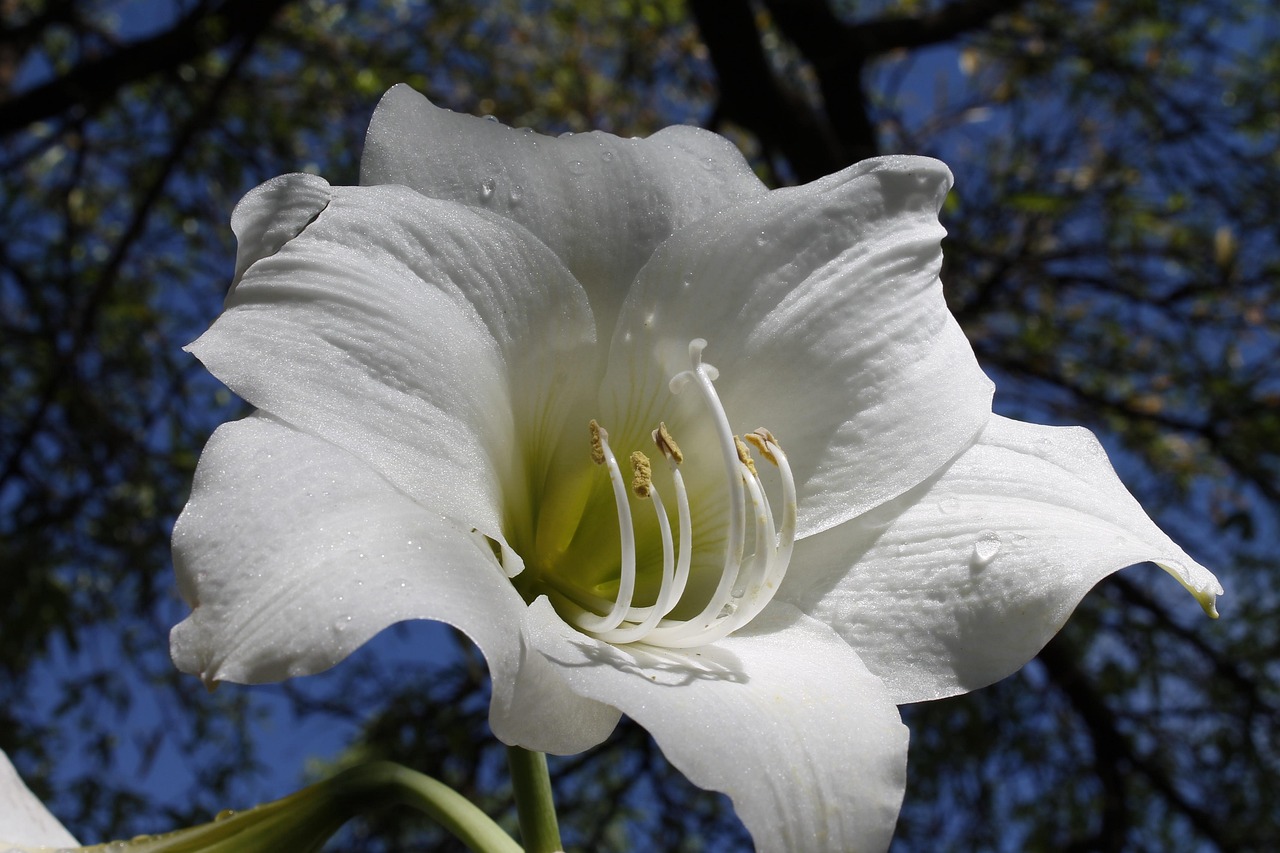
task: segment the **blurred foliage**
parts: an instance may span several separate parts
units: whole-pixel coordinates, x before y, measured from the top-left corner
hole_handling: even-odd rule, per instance
[[[784,184],[828,173],[872,152],[926,153],[948,161],[958,180],[945,212],[948,299],[998,386],[997,409],[1032,419],[1086,424],[1098,431],[1139,499],[1227,586],[1223,621],[1208,624],[1176,585],[1148,566],[1103,583],[1048,649],[1019,675],[970,696],[904,709],[913,733],[909,785],[896,850],[1268,850],[1280,848],[1280,682],[1277,553],[1280,536],[1280,246],[1280,11],[1264,0],[765,0],[462,1],[0,0],[0,743],[80,838],[120,837],[204,818],[274,780],[264,722],[323,720],[355,733],[343,758],[387,756],[443,778],[511,822],[502,755],[486,732],[483,665],[463,642],[444,664],[398,663],[363,654],[327,674],[272,690],[228,687],[210,695],[168,665],[167,628],[183,615],[170,583],[167,538],[207,432],[242,409],[180,349],[217,315],[235,251],[226,217],[246,189],[281,172],[307,170],[353,184],[365,125],[381,91],[403,80],[448,106],[553,133],[598,127],[633,136],[679,121],[712,126],[740,143],[767,182]],[[734,849],[747,843],[725,800],[685,783],[636,726],[624,725],[599,751],[554,761],[567,843],[579,849]],[[396,812],[351,827],[334,849],[449,849],[448,843]],[[147,779],[176,777],[161,796]]]

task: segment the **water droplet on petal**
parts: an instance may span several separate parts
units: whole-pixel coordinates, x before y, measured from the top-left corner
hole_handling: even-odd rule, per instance
[[[520,204],[523,194],[523,190],[521,186],[516,184],[509,189],[509,201],[512,206],[516,206]]]
[[[974,545],[971,560],[971,566],[976,569],[984,568],[992,562],[1001,548],[1001,540],[999,535],[993,531],[987,530],[980,533],[978,538]]]
[[[945,514],[949,514],[955,512],[959,507],[958,501],[952,498],[948,498],[939,502],[938,507],[939,511]]]
[[[578,175],[585,173],[586,167],[582,160],[575,160],[570,164],[569,169],[573,174]]]
[[[767,233],[764,231],[760,231],[756,238],[756,244],[759,246],[764,246],[767,241]]]
[[[482,117],[487,121],[497,123],[500,121],[495,115],[487,114]]]
[[[496,181],[492,178],[486,178],[481,182],[480,189],[480,198],[482,202],[488,202],[492,197],[496,188]]]
[[[606,149],[601,152],[602,159],[606,162],[611,162],[614,158],[614,152],[610,150]]]

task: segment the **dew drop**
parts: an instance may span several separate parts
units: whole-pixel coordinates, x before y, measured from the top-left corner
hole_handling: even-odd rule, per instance
[[[686,273],[682,280],[683,287],[687,288],[691,286],[693,279],[692,273]]]
[[[492,197],[496,188],[496,181],[492,178],[486,178],[481,182],[480,189],[480,198],[482,202],[488,202]]]
[[[611,162],[614,158],[614,151],[606,149],[601,152],[601,158],[606,162]]]
[[[223,821],[235,815],[235,811],[231,809],[225,809],[218,812],[214,818],[215,822]]]
[[[948,498],[941,501],[938,505],[938,510],[944,514],[949,514],[955,512],[959,507],[958,501],[952,498]]]
[[[978,538],[974,545],[971,560],[971,566],[976,569],[984,568],[992,562],[1000,550],[1001,544],[1000,536],[993,531],[987,530],[980,533]]]
[[[575,160],[570,164],[569,169],[572,174],[579,175],[585,173],[586,167],[582,160]]]
[[[760,231],[756,238],[756,244],[759,246],[764,246],[767,241],[767,233],[764,231]]]
[[[509,200],[511,205],[514,206],[519,205],[522,199],[523,194],[523,190],[521,186],[516,184],[509,189]]]
[[[483,116],[484,120],[495,123],[499,123],[499,119],[495,115],[487,114]]]

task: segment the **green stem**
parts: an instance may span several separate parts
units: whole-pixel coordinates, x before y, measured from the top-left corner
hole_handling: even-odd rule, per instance
[[[380,763],[374,766],[378,774],[387,774],[382,782],[392,798],[401,803],[415,808],[432,818],[475,853],[521,853],[521,847],[474,804],[448,786],[431,777],[396,764]]]
[[[314,853],[351,817],[391,804],[407,805],[431,817],[475,853],[522,853],[520,846],[475,805],[439,781],[399,765],[382,761],[351,768],[287,797],[240,812],[226,812],[210,823],[157,836],[140,836],[128,842],[118,842],[82,849],[96,853],[127,851],[131,853],[274,853],[281,850]]]
[[[517,807],[521,836],[527,853],[557,853],[563,851],[545,754],[538,752],[532,752],[519,747],[509,746],[507,752]]]

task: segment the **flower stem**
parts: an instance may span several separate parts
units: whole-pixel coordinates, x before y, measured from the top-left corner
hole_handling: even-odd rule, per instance
[[[526,750],[519,747],[509,746],[507,752],[517,807],[522,842],[527,853],[556,853],[563,851],[545,754]]]
[[[395,787],[391,797],[424,813],[436,821],[475,853],[520,853],[520,847],[482,811],[460,794],[432,777],[395,765],[383,765],[379,768],[391,778],[387,780]]]
[[[148,836],[81,849],[95,853],[126,850],[130,853],[265,853],[282,850],[315,853],[351,817],[392,804],[408,805],[432,818],[475,853],[522,853],[519,845],[475,805],[444,784],[428,776],[390,762],[380,761],[356,766],[284,798],[240,812],[226,811],[209,823],[160,835]]]

